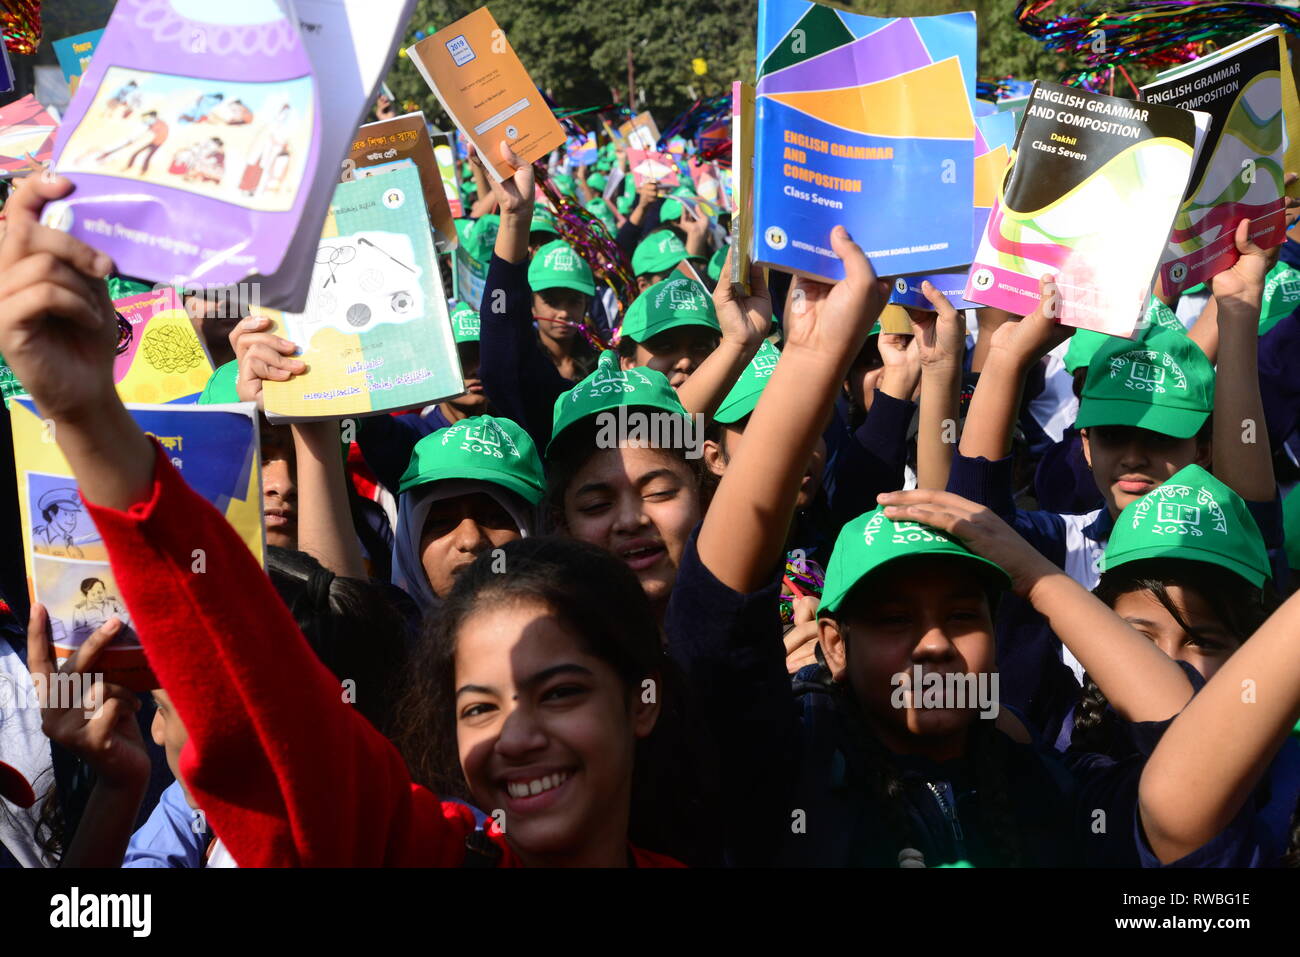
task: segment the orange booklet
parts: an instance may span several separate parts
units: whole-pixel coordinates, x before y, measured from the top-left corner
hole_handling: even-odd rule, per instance
[[[566,135],[487,8],[481,8],[408,48],[408,55],[453,121],[486,160],[487,168],[499,182],[514,172],[501,158],[500,143],[505,141],[520,158],[530,164],[565,144]]]

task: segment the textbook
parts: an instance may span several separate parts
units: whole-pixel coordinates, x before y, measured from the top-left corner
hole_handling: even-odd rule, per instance
[[[344,182],[350,175],[372,175],[386,171],[406,160],[418,170],[429,220],[436,232],[435,242],[439,251],[445,252],[455,247],[457,239],[453,216],[423,112],[417,111],[390,119],[363,125],[358,129],[344,168]]]
[[[576,167],[589,167],[595,164],[598,158],[598,148],[596,134],[592,132],[575,137],[570,137],[566,142],[566,152],[568,160]]]
[[[1010,165],[970,271],[964,298],[1023,316],[1035,311],[1040,301],[1039,277],[1054,272],[1060,300],[1058,317],[1061,324],[1130,338],[1144,313],[1158,265],[1192,170],[1209,119],[1206,114],[1099,94],[1038,81],[1016,138]]]
[[[58,125],[31,94],[0,107],[0,178],[22,176],[40,169],[51,159],[55,135]]]
[[[258,277],[260,300],[275,308],[302,307],[310,277],[313,237],[319,234],[339,169],[413,7],[415,0],[242,0],[237,4],[200,4],[178,0],[118,0],[56,138],[53,168],[76,183],[75,193],[46,207],[42,222],[67,231],[111,256],[119,272],[157,282],[225,286]]]
[[[421,180],[417,170],[406,166],[381,175],[338,184],[318,247],[306,309],[301,314],[254,309],[274,320],[273,332],[297,344],[309,371],[284,382],[266,381],[263,388],[265,414],[273,422],[364,415],[431,403],[463,392],[464,384],[447,309],[447,302],[424,206]]]
[[[29,397],[16,397],[10,404],[19,506],[30,600],[48,607],[56,656],[64,660],[114,614],[127,625],[104,652],[97,667],[112,681],[138,692],[158,687],[131,624],[131,610],[123,605],[103,541],[82,503],[72,471]],[[261,563],[264,557],[263,510],[256,407],[252,402],[228,405],[128,405],[128,411],[145,432],[155,438],[189,485],[222,513]],[[205,556],[198,550],[186,560],[196,572],[204,571]]]
[[[52,46],[65,80],[69,85],[70,91],[75,94],[81,78],[85,73],[94,51],[105,30],[99,29],[53,41]]]
[[[172,287],[165,286],[160,289],[114,300],[114,308],[130,325],[133,334],[126,348],[114,361],[114,377],[119,395],[125,403],[163,404],[177,402],[196,402],[214,370],[207,352],[194,327],[178,294]]]
[[[680,185],[679,171],[675,157],[671,153],[634,149],[628,149],[627,153],[629,168],[633,176],[634,184],[639,187],[647,183],[654,183],[666,187],[675,187]]]
[[[843,279],[843,266],[830,249],[829,236],[834,225],[843,225],[867,254],[879,275],[910,274],[961,266],[971,261],[976,34],[974,13],[959,13],[933,17],[879,18],[857,15],[805,0],[759,0],[754,169],[754,261],[822,281]]]
[[[457,185],[453,147],[447,144],[440,144],[434,146],[433,151],[446,201],[453,221],[452,226],[454,231],[454,220],[465,217],[464,207]]]
[[[993,112],[976,116],[975,147],[975,175],[972,250],[978,246],[1001,185],[1016,134],[1016,128],[1012,114]],[[968,273],[961,271],[899,277],[895,279],[889,303],[932,311],[933,307],[921,291],[921,283],[927,280],[943,293],[955,309],[979,308],[980,304],[968,301],[963,296]]]
[[[646,151],[656,150],[660,139],[660,134],[656,123],[649,111],[644,111],[619,125],[619,133],[629,149],[638,149]]]
[[[1163,292],[1175,295],[1231,267],[1238,259],[1234,233],[1241,219],[1251,219],[1251,237],[1260,248],[1273,248],[1285,240],[1286,131],[1284,118],[1283,68],[1291,74],[1281,28],[1272,28],[1198,60],[1185,69],[1164,74],[1142,89],[1145,102],[1205,111],[1211,118],[1209,130],[1193,171],[1188,192],[1177,215],[1159,268]]]
[[[732,84],[732,216],[730,242],[733,248],[730,280],[738,297],[749,296],[754,243],[753,220],[753,178],[754,144],[755,92],[753,85],[737,81]]]
[[[520,159],[530,164],[564,145],[566,135],[486,6],[481,8],[407,48],[407,54],[448,114],[485,160],[485,167],[498,182],[513,174],[513,169],[501,159],[500,144],[506,142]]]

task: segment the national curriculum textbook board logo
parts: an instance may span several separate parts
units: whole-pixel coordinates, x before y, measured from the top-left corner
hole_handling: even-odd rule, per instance
[[[462,66],[474,60],[476,56],[464,34],[452,38],[446,42],[446,47],[454,62],[458,66]]]

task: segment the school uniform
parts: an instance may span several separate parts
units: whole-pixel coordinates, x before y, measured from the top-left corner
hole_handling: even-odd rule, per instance
[[[699,559],[693,534],[683,553],[665,620],[668,649],[702,708],[716,741],[726,819],[721,823],[729,864],[745,866],[898,866],[899,844],[883,825],[887,814],[875,801],[853,744],[851,724],[835,697],[811,679],[819,665],[802,670],[793,694],[785,668],[776,605],[779,589],[776,579],[750,595],[738,593],[718,581]],[[1031,743],[1003,742],[1010,805],[1022,862],[1031,866],[1075,865],[1130,866],[1138,863],[1136,794],[1143,756],[1116,761],[1097,754],[1058,754],[1024,721]],[[928,867],[967,859],[978,865],[996,860],[992,836],[982,831],[973,771],[965,759],[940,765],[918,757],[894,756],[904,787],[903,812]],[[1234,852],[1242,835],[1235,830],[1221,843]]]

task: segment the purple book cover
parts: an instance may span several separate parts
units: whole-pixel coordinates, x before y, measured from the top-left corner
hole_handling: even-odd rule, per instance
[[[310,62],[297,27],[272,0],[119,0],[56,138],[54,169],[74,181],[76,189],[67,199],[48,206],[44,222],[67,231],[110,255],[121,273],[159,282],[234,284],[250,275],[275,273],[297,228],[320,156],[320,104]]]

